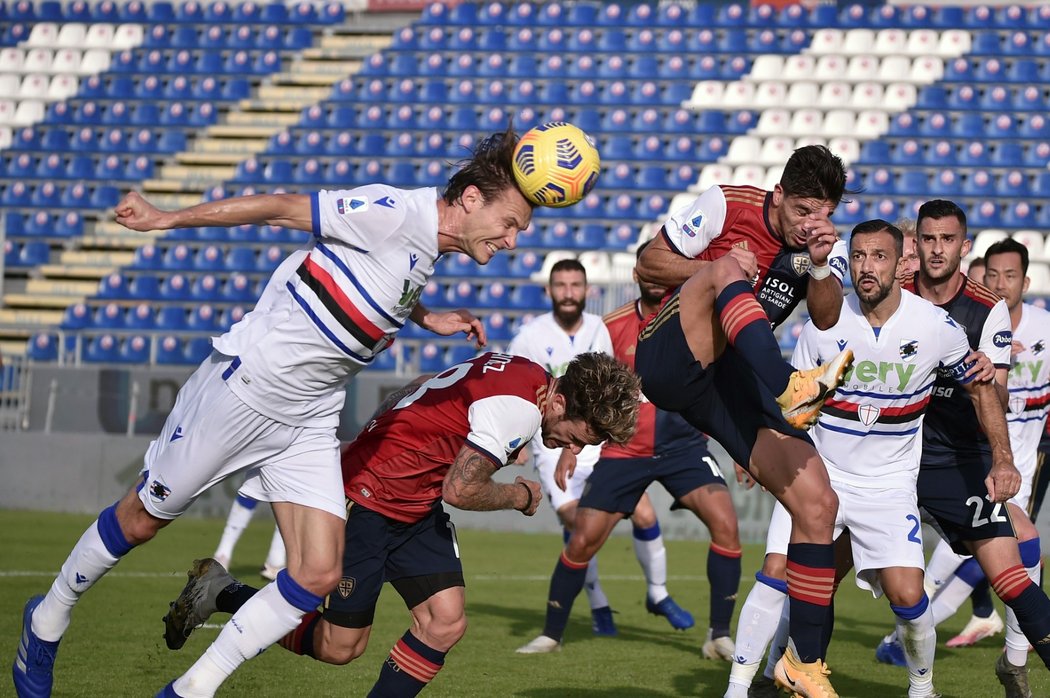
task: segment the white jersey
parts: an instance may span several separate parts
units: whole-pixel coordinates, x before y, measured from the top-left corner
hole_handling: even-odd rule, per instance
[[[1043,434],[1050,404],[1050,312],[1026,303],[1021,305],[1021,318],[1012,338],[1024,347],[1013,359],[1008,378],[1009,397],[1007,415],[1010,440],[1016,466],[1021,473],[1031,475],[1035,470],[1039,443]]]
[[[563,376],[570,361],[580,353],[597,352],[613,355],[612,340],[601,316],[586,312],[582,313],[582,325],[574,335],[570,336],[555,320],[553,312],[549,312],[535,318],[520,328],[508,347],[507,353],[525,357],[543,366],[555,377]],[[542,445],[541,438],[533,438],[533,449],[538,467],[553,466],[561,453],[561,449],[549,449]],[[601,446],[585,446],[577,456],[577,468],[593,466],[599,459]]]
[[[250,407],[278,422],[292,425],[335,426],[345,398],[344,384],[383,350],[406,322],[438,260],[436,189],[402,190],[377,183],[350,190],[316,192],[311,196],[314,242],[286,259],[271,276],[256,307],[213,343],[216,350],[234,359],[223,376],[231,390]]]
[[[922,446],[921,433],[923,419],[938,372],[961,379],[967,367],[963,362],[970,350],[965,332],[941,309],[907,291],[902,291],[900,306],[878,333],[861,313],[856,294],[845,299],[837,325],[821,332],[810,321],[802,330],[791,363],[801,369],[816,367],[849,347],[855,356],[852,369],[822,410],[818,423],[809,431],[832,479],[855,486],[875,488],[915,488]]]

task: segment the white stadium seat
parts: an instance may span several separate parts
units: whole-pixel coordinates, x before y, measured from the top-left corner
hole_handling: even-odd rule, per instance
[[[732,178],[730,184],[737,186],[749,186],[760,187],[764,184],[766,172],[764,167],[756,165],[740,165],[734,169]]]
[[[587,279],[588,283],[608,283],[612,281],[612,272],[610,259],[608,254],[600,251],[589,250],[580,253],[579,260],[586,270]]]
[[[880,62],[873,54],[863,54],[857,55],[850,59],[846,73],[846,79],[851,82],[857,82],[868,81],[877,79]]]
[[[806,146],[817,145],[826,146],[827,144],[826,139],[817,135],[804,135],[794,140],[792,146],[792,150],[798,149]]]
[[[774,81],[759,83],[755,91],[753,105],[758,108],[773,108],[782,106],[785,102],[787,91],[787,87],[784,82]]]
[[[739,164],[751,164],[759,161],[759,154],[761,149],[762,139],[751,136],[739,136],[731,141],[726,155],[720,158],[720,162],[736,165]]]
[[[889,130],[890,120],[887,112],[880,110],[865,110],[856,115],[855,130],[845,134],[854,136],[861,140],[866,140],[879,138]]]
[[[823,112],[816,109],[804,109],[794,112],[788,134],[797,137],[809,135],[819,134],[824,117]]]
[[[836,109],[826,113],[820,132],[826,136],[848,136],[854,134],[856,125],[856,115],[854,111],[846,109]]]
[[[55,53],[51,68],[51,72],[56,73],[78,73],[80,69],[82,58],[81,51],[70,48],[61,48]]]
[[[25,75],[22,79],[17,96],[21,99],[46,99],[50,81],[49,76],[37,73]]]
[[[854,55],[871,53],[874,49],[875,41],[875,33],[873,30],[864,28],[849,29],[845,35],[842,48],[842,53],[849,55]]]
[[[39,22],[34,24],[26,41],[26,45],[30,47],[51,47],[56,44],[58,32],[58,28],[55,23],[47,22]]]
[[[913,60],[909,76],[910,81],[922,84],[930,84],[942,79],[944,71],[944,60],[935,56],[922,56],[917,57]]]
[[[889,82],[901,80],[911,73],[912,65],[912,60],[904,56],[886,56],[881,59],[878,68],[878,79],[883,82]]]
[[[795,143],[793,139],[788,137],[775,137],[777,136],[764,139],[759,155],[758,163],[767,166],[786,162],[791,155],[795,147]]]
[[[783,173],[784,167],[783,163],[767,168],[764,183],[761,188],[771,191],[775,185],[779,183]]]
[[[5,98],[16,95],[20,84],[20,79],[19,75],[11,73],[0,73],[0,98]]]
[[[5,47],[0,49],[0,66],[5,72],[12,73],[20,73],[24,64],[24,52],[20,49],[16,47]]]
[[[892,112],[900,112],[911,108],[916,104],[918,92],[915,85],[908,83],[894,82],[886,86],[884,94],[884,108]]]
[[[713,186],[731,181],[733,168],[723,164],[710,164],[704,166],[700,173],[696,189],[698,193],[705,191]],[[670,210],[675,210],[674,204],[678,197],[683,195],[678,195],[672,202],[672,206]]]
[[[48,101],[62,101],[75,96],[78,90],[79,84],[78,78],[72,75],[64,74],[52,76],[48,89],[47,96]]]
[[[843,159],[844,163],[848,165],[858,160],[860,156],[860,145],[858,139],[851,137],[834,137],[829,140],[828,147],[831,151]]]
[[[28,126],[37,123],[43,119],[45,112],[44,102],[39,100],[22,100],[17,105],[12,122],[13,125],[20,126]]]
[[[725,83],[713,80],[707,80],[696,83],[687,106],[702,109],[714,108],[721,104],[725,90]]]
[[[0,151],[10,147],[13,139],[13,133],[11,128],[7,126],[0,126]]]
[[[883,108],[884,88],[880,83],[872,82],[863,82],[855,85],[852,91],[849,107],[857,111],[866,109]]]
[[[140,46],[144,39],[144,30],[142,25],[134,24],[121,24],[116,28],[113,43],[114,50],[122,50],[134,48]]]
[[[789,82],[796,82],[802,80],[814,80],[817,60],[812,55],[800,54],[788,56],[784,64],[783,79]]]
[[[824,84],[821,89],[819,98],[811,104],[827,109],[847,106],[850,102],[852,95],[852,88],[848,83],[837,81],[831,81]]]
[[[754,83],[738,81],[727,84],[723,97],[722,107],[741,109],[746,109],[754,106],[755,95],[756,87]]]
[[[904,52],[907,46],[908,38],[905,32],[900,29],[893,28],[881,30],[877,33],[872,51],[874,54],[883,56],[898,55]]]
[[[936,31],[929,29],[917,29],[910,32],[904,53],[911,56],[918,56],[936,54],[938,50],[940,39]]]
[[[14,120],[16,108],[16,101],[9,99],[0,98],[0,125],[14,125]]]
[[[45,73],[50,71],[53,58],[52,50],[41,48],[32,48],[27,52],[22,67],[22,71],[26,73]]]
[[[111,55],[109,51],[104,49],[88,49],[84,54],[78,72],[82,75],[95,75],[104,72],[109,69],[111,59]]]
[[[613,283],[631,283],[633,280],[633,272],[636,265],[636,256],[634,252],[616,252],[611,254],[610,263],[610,275]]]
[[[1028,292],[1029,294],[1044,295],[1050,292],[1050,268],[1046,263],[1038,262],[1030,263],[1028,274],[1030,281]]]
[[[55,44],[58,47],[63,47],[80,48],[84,46],[86,40],[87,28],[83,23],[64,23],[58,33]]]
[[[976,234],[972,247],[970,256],[977,257],[983,257],[988,248],[994,243],[1001,241],[1009,237],[1005,230],[997,229],[984,229]]]
[[[949,57],[953,58],[958,57],[970,52],[972,45],[972,37],[970,33],[961,29],[950,29],[945,31],[941,34],[937,49],[935,53],[942,57]]]
[[[774,54],[764,54],[756,57],[747,78],[753,81],[758,82],[781,79],[784,69],[784,57]]]
[[[767,109],[762,112],[752,133],[763,136],[774,135],[779,135],[787,133],[790,124],[791,114],[788,110],[782,109]]]
[[[1045,239],[1043,233],[1037,230],[1019,230],[1014,232],[1011,236],[1014,240],[1022,244],[1028,249],[1030,261],[1045,261]]]
[[[844,38],[842,30],[833,28],[822,28],[815,31],[807,51],[808,53],[818,55],[836,55],[843,53]]]
[[[816,83],[805,81],[791,83],[788,88],[788,92],[784,103],[786,107],[793,108],[809,108],[819,103],[819,93],[820,89]]]
[[[846,59],[839,55],[826,55],[819,58],[816,63],[813,74],[816,81],[823,82],[842,80],[846,78],[847,63]]]
[[[106,48],[107,50],[114,46],[115,32],[115,28],[113,24],[100,23],[90,25],[87,30],[86,36],[83,45],[86,48]]]

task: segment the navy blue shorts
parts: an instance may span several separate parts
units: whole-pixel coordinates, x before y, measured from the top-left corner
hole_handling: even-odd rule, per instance
[[[353,504],[349,509],[345,530],[345,545],[342,580],[325,600],[323,618],[335,625],[352,628],[370,627],[383,583],[389,581],[404,599],[408,607],[412,608],[439,591],[464,584],[454,525],[439,503],[426,517],[416,523],[406,523],[394,520],[358,504]]]
[[[659,482],[677,501],[689,493],[705,485],[718,484],[725,486],[725,481],[715,460],[705,448],[686,450],[649,458],[602,458],[596,464],[584,487],[578,506],[607,512],[631,514],[648,486],[654,482]]]
[[[687,343],[681,326],[677,292],[641,332],[636,351],[635,368],[642,381],[642,390],[646,397],[659,408],[681,414],[690,424],[719,442],[736,462],[747,468],[750,463],[752,450],[760,428],[766,428],[813,443],[807,434],[788,425],[773,395],[758,379],[745,361],[731,346],[727,346],[723,354],[705,368],[694,357]]]
[[[927,464],[930,454],[924,454],[923,465],[920,469],[917,482],[918,505],[933,517],[945,539],[957,553],[969,555],[971,551],[965,546],[965,541],[976,541],[1002,537],[1014,537],[1015,533],[1005,503],[994,504],[987,499],[987,489],[984,482],[991,467],[990,455],[981,454],[962,459],[957,452],[952,458],[953,467],[942,467],[940,462],[931,467]]]

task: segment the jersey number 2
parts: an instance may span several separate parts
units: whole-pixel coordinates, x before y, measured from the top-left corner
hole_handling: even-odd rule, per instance
[[[987,497],[971,496],[966,501],[966,505],[975,507],[972,522],[973,528],[978,528],[989,523],[1005,523],[1007,518],[1003,511],[1003,505],[1000,501],[995,503],[987,502],[991,505],[989,514],[986,518],[982,515]]]

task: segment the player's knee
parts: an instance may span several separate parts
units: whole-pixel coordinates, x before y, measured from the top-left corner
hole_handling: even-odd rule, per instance
[[[426,627],[421,629],[425,638],[424,643],[440,651],[447,652],[464,636],[468,625],[465,613],[461,611],[457,614],[444,614],[432,617]]]
[[[891,590],[885,590],[888,601],[894,606],[904,608],[912,608],[918,605],[921,601],[925,593],[922,582],[899,585]]]
[[[652,507],[643,507],[639,506],[635,510],[630,516],[633,527],[643,529],[650,529],[658,524],[658,520]]]
[[[341,578],[341,571],[336,564],[326,565],[319,562],[294,565],[289,560],[288,573],[296,583],[304,589],[319,596],[324,596],[333,590],[338,584]]]
[[[135,496],[123,500],[117,505],[116,516],[120,529],[128,543],[136,546],[151,540],[169,521],[156,517],[148,513],[139,499]]]
[[[777,553],[770,553],[765,556],[762,568],[762,574],[768,577],[782,580],[786,580],[786,569],[787,559],[786,555]]]
[[[597,553],[599,546],[598,541],[591,539],[584,531],[576,530],[570,538],[565,550],[565,555],[574,562],[578,563],[589,562]]]
[[[314,653],[315,658],[326,663],[337,665],[346,665],[361,656],[367,647],[367,638],[362,638],[356,642],[338,642],[323,636],[315,646]]]
[[[708,527],[711,536],[712,542],[721,547],[735,550],[740,548],[739,532],[738,523],[735,515],[719,517],[711,521]]]

